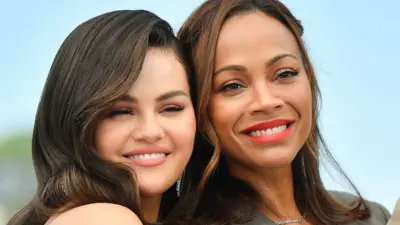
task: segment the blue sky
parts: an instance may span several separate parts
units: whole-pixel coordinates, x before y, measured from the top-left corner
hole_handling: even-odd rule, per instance
[[[400,7],[400,2],[393,0],[370,1],[358,0],[349,1],[341,0],[283,0],[305,26],[305,39],[321,85],[323,100],[321,121],[323,133],[333,153],[364,196],[371,200],[378,201],[391,211],[400,193],[400,150],[399,145],[400,109],[399,105],[400,63],[400,31],[399,27],[400,15],[397,11]],[[20,130],[32,129],[35,112],[45,80],[54,56],[65,37],[80,23],[103,12],[119,9],[146,9],[156,13],[168,21],[177,29],[194,8],[202,2],[198,0],[185,1],[133,0],[105,0],[31,1],[16,0],[2,2],[0,9],[0,94],[0,138]],[[324,172],[324,180],[329,188],[346,190],[346,186],[340,185],[340,181]]]

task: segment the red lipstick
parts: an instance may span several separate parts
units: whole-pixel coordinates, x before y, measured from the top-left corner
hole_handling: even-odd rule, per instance
[[[292,129],[293,120],[283,119],[276,119],[267,121],[255,124],[241,131],[244,134],[251,140],[258,143],[272,143],[281,141],[289,136]]]

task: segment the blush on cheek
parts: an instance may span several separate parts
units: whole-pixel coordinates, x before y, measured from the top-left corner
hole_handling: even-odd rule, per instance
[[[182,121],[182,123],[178,124],[173,124],[169,130],[169,135],[173,138],[175,142],[184,142],[185,140],[189,140],[194,139],[194,137],[196,130],[196,126],[195,122],[189,121],[186,122],[186,123]]]
[[[189,140],[194,139],[195,134],[196,130],[196,121],[193,108],[192,108],[187,107],[179,116],[174,119],[170,120],[165,120],[166,122],[164,128],[167,136],[171,139],[173,139],[170,141],[177,143],[184,142],[185,140]]]
[[[127,137],[127,132],[119,125],[109,121],[103,121],[96,127],[95,134],[95,145],[96,151],[104,158],[115,162],[115,158],[119,155],[119,153],[124,147],[125,140]]]
[[[209,112],[209,114],[210,120],[213,125],[215,132],[218,134],[228,133],[233,131],[234,126],[239,118],[242,110],[237,106],[241,105],[237,103],[228,102],[221,99],[217,100],[214,100],[212,105],[213,105]]]

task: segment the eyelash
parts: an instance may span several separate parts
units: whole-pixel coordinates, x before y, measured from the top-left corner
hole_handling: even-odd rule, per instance
[[[277,79],[285,79],[296,76],[299,74],[300,70],[301,69],[294,69],[296,70],[288,69],[282,69],[283,71],[279,73],[278,72]],[[283,75],[285,76],[282,76]]]
[[[236,82],[237,83],[230,83],[223,86],[218,90],[221,92],[229,92],[234,91],[240,88],[244,87],[244,86]],[[233,88],[233,86],[236,86],[236,88]]]
[[[114,110],[109,113],[109,116],[112,117],[126,115],[134,115],[133,111],[129,109],[121,109],[119,110]],[[173,113],[182,111],[184,108],[185,107],[175,106],[167,106],[169,107],[165,107],[161,112]]]
[[[177,106],[167,106],[169,107],[165,107],[162,111],[162,112],[173,113],[182,111],[184,108],[185,107]]]
[[[122,109],[118,110],[114,110],[109,113],[109,116],[112,117],[124,115],[131,114],[129,115],[133,115],[133,114],[132,110],[128,109]]]
[[[293,70],[287,69],[283,69],[283,72],[282,72],[277,75],[277,79],[287,79],[291,77],[297,76],[299,74],[300,70],[298,69]],[[232,83],[230,83],[223,86],[218,90],[221,92],[229,92],[234,91],[240,88],[243,88],[244,86],[236,82]],[[236,86],[235,88],[231,88],[234,86]]]

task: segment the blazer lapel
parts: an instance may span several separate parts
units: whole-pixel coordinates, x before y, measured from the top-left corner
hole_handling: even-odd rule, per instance
[[[386,224],[389,225],[400,225],[400,198],[399,198],[396,204],[391,217],[388,223]]]

